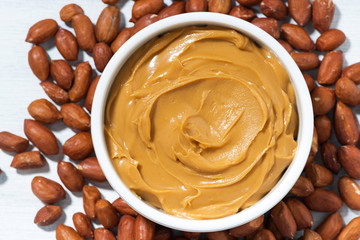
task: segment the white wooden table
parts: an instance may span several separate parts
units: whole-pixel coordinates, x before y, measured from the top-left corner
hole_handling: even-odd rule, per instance
[[[30,1],[22,0],[0,0],[0,131],[8,131],[23,136],[23,120],[30,117],[27,111],[27,107],[31,101],[40,98],[48,98],[39,85],[40,81],[32,74],[27,61],[27,55],[32,45],[24,41],[29,27],[37,21],[47,18],[56,19],[60,26],[68,29],[73,32],[71,28],[63,23],[59,17],[59,10],[66,4],[74,2],[80,5],[95,24],[99,14],[106,5],[99,0],[79,0],[75,1],[63,0],[34,0]],[[68,191],[67,199],[61,202],[64,212],[61,218],[53,225],[46,227],[39,227],[33,223],[35,214],[44,204],[32,194],[30,184],[34,176],[41,175],[60,182],[56,172],[57,161],[68,157],[47,158],[48,165],[42,169],[34,170],[19,171],[10,167],[13,156],[0,150],[0,167],[4,172],[0,177],[0,239],[55,239],[55,228],[58,223],[63,223],[72,226],[72,215],[76,212],[83,211],[81,194],[74,194]],[[360,1],[356,0],[334,0],[336,7],[336,14],[332,27],[341,29],[347,36],[347,41],[340,49],[344,51],[345,61],[347,65],[360,61],[360,19],[359,15]],[[64,124],[60,123],[51,126],[61,144],[74,134],[70,129],[65,128]],[[130,19],[132,1],[121,0],[118,5],[121,9],[123,25],[132,26],[125,19]],[[118,197],[108,184],[99,184],[100,190],[104,197],[111,201]],[[55,46],[53,40],[43,45],[52,59],[62,59]],[[340,211],[346,223],[352,218],[360,213],[349,209],[345,205]],[[315,226],[324,218],[327,214],[315,214]],[[94,62],[85,52],[79,59],[88,60],[94,69]],[[314,31],[311,36],[315,39],[319,34]],[[360,107],[354,109],[360,117]],[[172,1],[165,0],[166,4]],[[343,170],[340,174],[344,174]]]

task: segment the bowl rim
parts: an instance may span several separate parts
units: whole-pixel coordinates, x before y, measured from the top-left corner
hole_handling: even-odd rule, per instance
[[[264,214],[284,198],[299,177],[305,165],[311,147],[314,123],[312,105],[308,89],[301,72],[292,58],[279,42],[261,29],[246,21],[224,14],[205,12],[197,12],[172,16],[154,23],[138,32],[116,52],[107,65],[97,86],[93,100],[91,122],[91,130],[94,149],[100,165],[110,185],[130,207],[145,217],[157,223],[167,227],[183,231],[196,232],[211,232],[224,230],[240,226]],[[298,146],[294,159],[272,190],[252,206],[232,215],[215,219],[195,220],[182,218],[171,215],[155,208],[142,200],[123,183],[114,168],[108,155],[104,132],[104,116],[107,97],[114,80],[124,63],[131,57],[135,50],[153,38],[165,32],[190,25],[214,25],[234,29],[246,35],[259,44],[271,50],[282,64],[289,76],[294,89],[299,118],[298,139]]]

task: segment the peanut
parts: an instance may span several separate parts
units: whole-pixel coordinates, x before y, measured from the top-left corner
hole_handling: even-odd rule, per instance
[[[96,24],[95,28],[95,32],[96,40],[99,42],[111,43],[114,40],[118,33],[120,28],[120,11],[118,7],[114,6],[109,6],[105,8],[104,8],[99,17]]]
[[[67,61],[63,60],[52,60],[50,66],[50,72],[53,79],[60,87],[67,90],[71,88],[74,77],[74,71],[71,66]]]
[[[47,124],[51,124],[59,121],[62,117],[60,113],[56,107],[50,102],[43,98],[33,101],[28,107],[28,111],[31,116],[36,120],[42,123]]]
[[[59,29],[55,36],[55,43],[56,47],[60,53],[64,58],[65,59],[69,61],[76,61],[78,58],[79,47],[78,46],[77,40],[73,34],[69,31],[62,28],[60,29]]]
[[[9,132],[3,131],[1,132],[0,133],[0,149],[4,150],[5,151],[19,153],[23,152],[28,148],[29,144],[28,140],[26,139],[11,133]]]
[[[114,227],[117,226],[117,225],[119,221],[119,217],[117,214],[117,212],[110,202],[107,202],[109,201],[103,199],[99,199],[96,203],[95,206],[95,210],[96,216],[99,221],[104,227],[109,229]]]
[[[48,57],[43,47],[35,45],[31,48],[31,49],[28,54],[28,62],[31,69],[34,74],[39,80],[44,81],[48,79],[50,71],[50,65]]]
[[[34,177],[31,183],[31,188],[34,195],[38,197],[41,201],[48,204],[57,203],[57,202],[66,198],[66,194],[62,186],[56,182],[47,178],[38,176]]]
[[[31,26],[26,37],[26,42],[29,42],[35,44],[40,44],[45,42],[52,38],[56,33],[58,29],[58,25],[56,21],[52,19],[45,19],[38,22]]]
[[[43,125],[39,122],[35,120],[28,119],[24,119],[24,132],[27,137],[40,151],[46,155],[53,155],[58,154],[59,150],[59,148],[57,140],[54,134],[47,127]]]
[[[30,151],[32,152],[28,152],[18,153],[13,159],[10,166],[17,169],[29,169],[40,168],[46,165],[46,161],[44,157],[41,155],[39,151]]]
[[[96,218],[95,209],[95,205],[97,201],[101,198],[101,195],[99,191],[96,187],[92,186],[85,185],[83,188],[83,207],[86,214],[89,218],[93,220]]]
[[[36,224],[40,226],[46,226],[52,224],[58,220],[61,217],[62,213],[62,209],[60,206],[52,205],[46,205],[38,211],[35,217],[34,222]]]
[[[59,161],[58,164],[57,168],[57,172],[59,176],[60,179],[67,189],[73,192],[77,192],[81,191],[84,185],[84,180],[82,176],[76,167],[75,166],[68,162],[63,161]]]
[[[76,160],[80,160],[85,158],[93,152],[93,146],[91,136],[91,134],[87,132],[80,132],[69,139],[64,143],[62,151],[65,155],[69,156],[71,159]]]
[[[74,225],[75,228],[79,234],[81,236],[85,238],[93,238],[94,236],[94,230],[92,225],[88,217],[84,214],[80,212],[78,212],[74,214],[72,218]]]

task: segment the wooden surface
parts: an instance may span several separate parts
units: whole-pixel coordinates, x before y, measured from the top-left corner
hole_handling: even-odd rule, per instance
[[[37,21],[47,18],[54,18],[63,27],[73,32],[69,25],[64,24],[59,17],[59,10],[66,4],[75,2],[81,6],[89,17],[95,23],[99,14],[106,5],[99,0],[81,0],[77,1],[59,0],[34,0],[30,1],[20,0],[0,0],[0,7],[0,131],[9,131],[24,137],[23,128],[23,120],[30,117],[27,111],[27,107],[31,101],[40,98],[48,98],[39,85],[40,81],[32,74],[27,62],[27,54],[32,45],[24,41],[29,27]],[[60,182],[56,172],[57,161],[61,159],[67,160],[66,156],[51,157],[47,159],[47,166],[38,170],[19,171],[10,167],[13,156],[0,150],[0,167],[4,172],[0,177],[0,239],[55,239],[55,228],[57,224],[62,223],[72,226],[72,215],[79,211],[83,212],[81,193],[72,193],[67,190],[67,199],[61,202],[64,212],[61,218],[53,225],[46,227],[38,227],[33,222],[35,214],[44,204],[31,193],[30,183],[34,176],[41,175]],[[347,36],[347,42],[340,48],[344,53],[346,66],[360,60],[360,20],[359,16],[360,0],[334,0],[336,7],[335,19],[331,27],[342,29]],[[51,126],[61,144],[62,144],[75,133],[66,128],[62,122]],[[133,1],[127,1],[121,0],[118,5],[121,9],[122,17],[122,25],[132,26],[127,21],[130,17]],[[111,201],[118,197],[108,184],[95,184],[100,190],[104,197]],[[60,59],[61,57],[54,45],[53,40],[43,45],[52,59]],[[340,211],[346,223],[356,216],[360,215],[360,212],[353,211],[344,206]],[[85,53],[80,55],[79,59],[88,60],[94,69],[93,60]],[[327,214],[315,214],[315,227]],[[312,29],[307,28],[314,40],[319,34]],[[360,107],[353,110],[360,115]],[[166,4],[172,1],[165,0]],[[343,169],[340,174],[344,174]]]

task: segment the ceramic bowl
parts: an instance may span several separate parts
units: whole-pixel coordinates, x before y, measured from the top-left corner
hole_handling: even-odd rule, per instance
[[[157,223],[174,229],[192,232],[209,232],[229,229],[246,223],[260,216],[268,211],[284,198],[299,177],[305,165],[311,146],[313,131],[313,111],[309,93],[302,74],[296,64],[286,50],[273,38],[264,31],[248,22],[228,15],[215,13],[203,12],[199,13],[188,13],[170,17],[152,24],[136,34],[117,51],[107,65],[102,75],[96,90],[92,106],[91,129],[94,147],[102,169],[108,181],[113,188],[132,208],[145,217]],[[175,29],[192,25],[214,25],[233,29],[245,34],[260,45],[271,50],[278,58],[288,73],[295,92],[299,117],[298,146],[296,154],[292,162],[274,188],[260,200],[252,206],[237,213],[223,218],[204,220],[191,220],[173,216],[148,204],[131,191],[121,180],[113,166],[107,150],[104,131],[104,115],[107,98],[113,82],[121,68],[130,56],[140,47],[153,38],[159,35]]]

